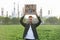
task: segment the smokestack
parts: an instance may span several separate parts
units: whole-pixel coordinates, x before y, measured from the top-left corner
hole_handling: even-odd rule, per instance
[[[19,3],[18,6],[18,10],[17,8],[18,14],[18,19],[19,17]]]
[[[40,10],[40,18],[42,18],[42,7]]]
[[[1,16],[5,15],[3,14],[4,12],[4,8],[1,8]]]

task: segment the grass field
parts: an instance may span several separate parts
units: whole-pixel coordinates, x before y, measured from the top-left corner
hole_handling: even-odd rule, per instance
[[[22,38],[24,27],[23,27],[20,25],[0,25],[0,40],[24,40]],[[38,35],[40,40],[60,40],[60,25],[41,25],[38,27],[37,28]]]

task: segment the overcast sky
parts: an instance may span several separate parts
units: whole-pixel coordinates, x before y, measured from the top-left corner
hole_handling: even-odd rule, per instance
[[[19,3],[19,9],[21,10],[19,10],[22,14],[22,8],[23,8],[25,4],[36,4],[37,6],[37,12],[39,13],[41,7],[43,11],[43,16],[47,16],[48,14],[48,10],[51,10],[51,14],[49,15],[54,16],[60,16],[60,0],[0,0],[0,16],[1,14],[1,8],[4,8],[4,13],[5,15],[7,10],[10,15],[11,15],[11,14],[13,10],[14,4],[13,5],[14,1],[16,3],[15,7],[16,5],[15,9],[16,7],[16,14],[17,12],[17,6]]]

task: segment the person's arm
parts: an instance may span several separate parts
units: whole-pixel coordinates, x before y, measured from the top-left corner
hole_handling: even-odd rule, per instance
[[[22,17],[21,16],[20,23],[24,26],[27,24],[23,22],[24,17],[25,15]]]
[[[41,21],[40,17],[36,14],[38,21],[39,22],[35,24],[36,26],[36,27],[40,25]]]

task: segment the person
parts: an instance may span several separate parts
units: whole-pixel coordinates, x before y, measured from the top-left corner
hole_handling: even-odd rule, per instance
[[[36,14],[37,17],[39,22],[38,22],[34,24],[32,22],[33,17],[31,16],[29,16],[29,23],[28,24],[23,22],[23,21],[25,14],[24,14],[23,18],[22,16],[20,22],[25,28],[23,36],[23,39],[28,40],[35,40],[39,39],[37,33],[36,28],[40,25],[41,21],[40,17]]]

